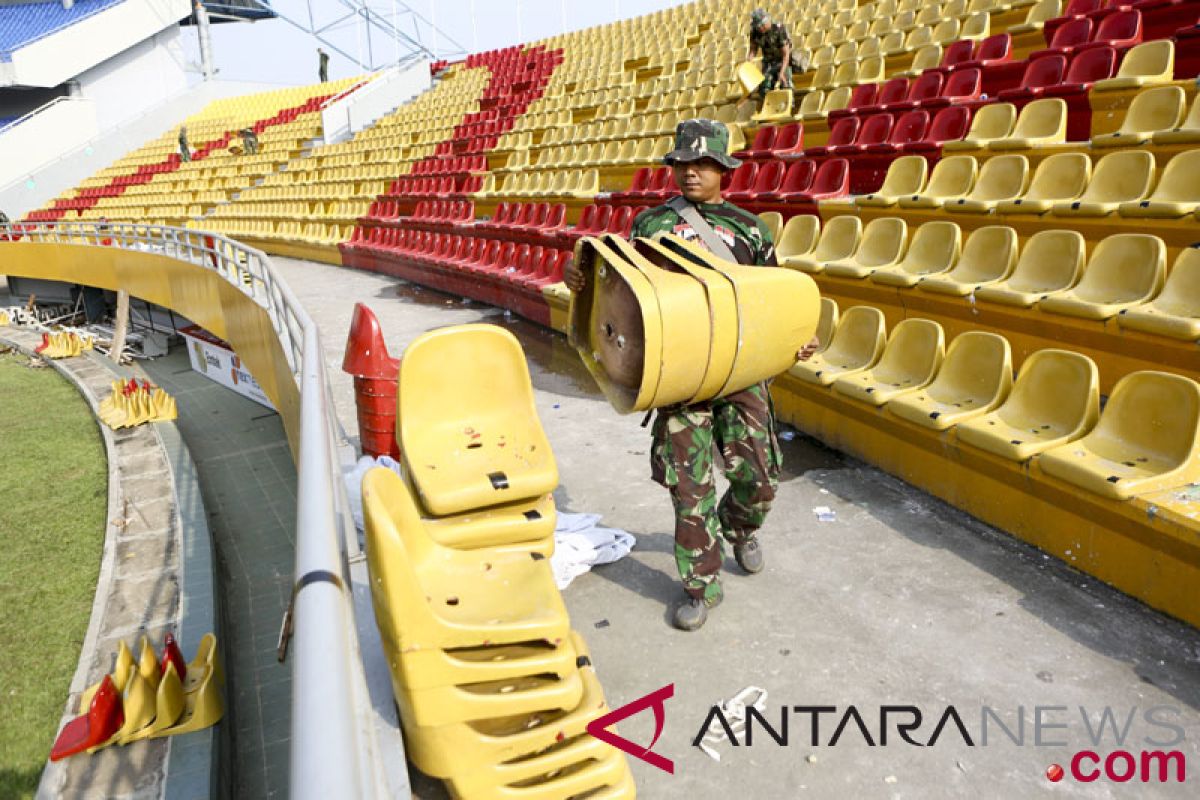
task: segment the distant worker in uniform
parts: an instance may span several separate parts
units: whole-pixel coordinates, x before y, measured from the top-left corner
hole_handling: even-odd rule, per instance
[[[328,70],[329,56],[322,48],[318,48],[317,50],[319,58],[319,82],[323,83],[328,81]]]
[[[764,99],[767,92],[776,88],[791,88],[791,65],[792,43],[785,25],[774,22],[764,9],[759,8],[752,11],[747,60],[751,60],[761,53],[764,80],[759,89],[759,97]]]
[[[258,153],[259,147],[259,141],[253,128],[245,128],[240,131],[243,147],[243,152],[247,155],[254,155]]]
[[[188,140],[186,124],[179,129],[178,140],[181,161],[185,162],[191,162],[191,152]]]
[[[719,575],[724,557],[724,542],[731,543],[737,563],[750,575],[763,570],[763,552],[756,536],[774,499],[781,460],[767,384],[763,382],[718,399],[657,409],[650,457],[652,478],[670,491],[675,513],[675,558],[687,597],[673,611],[673,625],[688,632],[699,629],[724,597]],[[724,174],[741,164],[728,154],[729,130],[719,121],[693,118],[677,125],[675,148],[664,157],[683,196],[639,214],[633,222],[632,237],[648,237],[664,231],[701,244],[714,253],[746,265],[777,266],[773,237],[761,218],[722,199],[721,184]],[[714,474],[714,447],[720,450],[729,487],[718,504]],[[586,287],[586,276],[570,262],[563,277],[569,289],[578,293]],[[815,350],[816,340],[797,353],[797,359],[806,360]]]

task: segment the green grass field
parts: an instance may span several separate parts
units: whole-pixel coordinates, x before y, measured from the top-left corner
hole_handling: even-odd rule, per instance
[[[13,353],[0,356],[0,636],[0,798],[32,797],[54,738],[87,628],[102,551],[107,507],[107,469],[105,452],[95,419],[76,389],[51,368],[29,369],[26,358]]]

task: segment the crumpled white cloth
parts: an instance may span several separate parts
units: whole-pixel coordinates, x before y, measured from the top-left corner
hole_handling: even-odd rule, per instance
[[[635,536],[623,530],[596,526],[602,516],[598,514],[558,512],[555,533],[555,549],[550,561],[556,584],[560,590],[566,587],[577,577],[589,571],[592,566],[614,562],[627,555],[633,548],[636,542]]]
[[[381,456],[378,459],[365,455],[360,457],[354,466],[344,472],[344,478],[347,495],[355,525],[361,532],[365,527],[362,499],[362,483],[366,472],[375,467],[380,466],[388,468],[400,475],[402,466],[396,461],[387,455]]]

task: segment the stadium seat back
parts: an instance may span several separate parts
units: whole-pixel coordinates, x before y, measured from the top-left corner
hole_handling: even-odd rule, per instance
[[[830,385],[839,376],[870,368],[878,361],[886,344],[886,327],[883,313],[877,308],[866,306],[853,306],[841,314],[828,347],[805,362],[798,363],[788,372],[804,381],[821,385]]]
[[[1079,439],[1095,426],[1099,416],[1099,372],[1095,363],[1084,354],[1058,349],[1045,349],[1034,352],[1022,364],[1008,399],[993,412],[961,424],[956,431],[959,440],[1009,459],[1022,461],[1057,446]]]
[[[835,299],[828,297],[821,297],[820,315],[815,335],[819,342],[817,353],[828,349],[839,320],[839,308]]]
[[[1109,236],[1101,240],[1093,252],[1078,284],[1071,292],[1077,298],[1087,302],[1103,304],[1136,302],[1151,297],[1161,289],[1165,277],[1166,263],[1166,250],[1163,241],[1158,236],[1136,233],[1123,233]]]
[[[889,411],[918,425],[937,430],[945,430],[967,419],[987,413],[1000,405],[1007,397],[1013,382],[1011,352],[1008,340],[996,334],[979,331],[967,331],[959,335],[951,342],[935,380],[922,390],[899,397],[888,404]]]
[[[863,230],[862,222],[858,217],[848,215],[835,217],[823,224],[818,242],[813,254],[814,259],[819,262],[835,261],[849,258],[858,249]]]
[[[837,378],[833,384],[834,391],[874,405],[879,406],[902,394],[920,389],[932,381],[944,357],[945,338],[942,326],[931,320],[910,317],[898,323],[891,333],[878,362],[870,369]]]
[[[1190,378],[1162,372],[1143,371],[1128,374],[1116,384],[1094,429],[1081,439],[1048,451],[1040,456],[1039,463],[1046,473],[1111,499],[1120,500],[1139,494],[1184,486],[1200,478],[1200,460],[1197,453],[1200,434],[1200,385]]]
[[[820,232],[820,220],[818,216],[809,214],[802,214],[791,217],[784,226],[781,234],[778,238],[776,253],[781,262],[792,256],[807,255],[813,251],[817,243]]]

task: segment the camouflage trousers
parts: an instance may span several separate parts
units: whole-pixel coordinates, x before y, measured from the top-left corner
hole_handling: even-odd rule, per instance
[[[781,64],[780,62],[771,62],[762,64],[762,70],[764,77],[763,83],[759,86],[758,93],[760,99],[765,98],[767,92],[777,88],[785,89],[791,87],[791,71],[790,66],[784,73],[785,79],[781,81],[779,75]]]
[[[718,577],[724,557],[724,542],[736,544],[751,540],[765,519],[775,495],[781,459],[767,384],[762,383],[711,402],[659,410],[654,424],[651,463],[653,479],[670,491],[675,511],[675,559],[687,594],[712,601],[721,592]],[[714,472],[714,450],[719,450],[730,486],[718,504]]]

